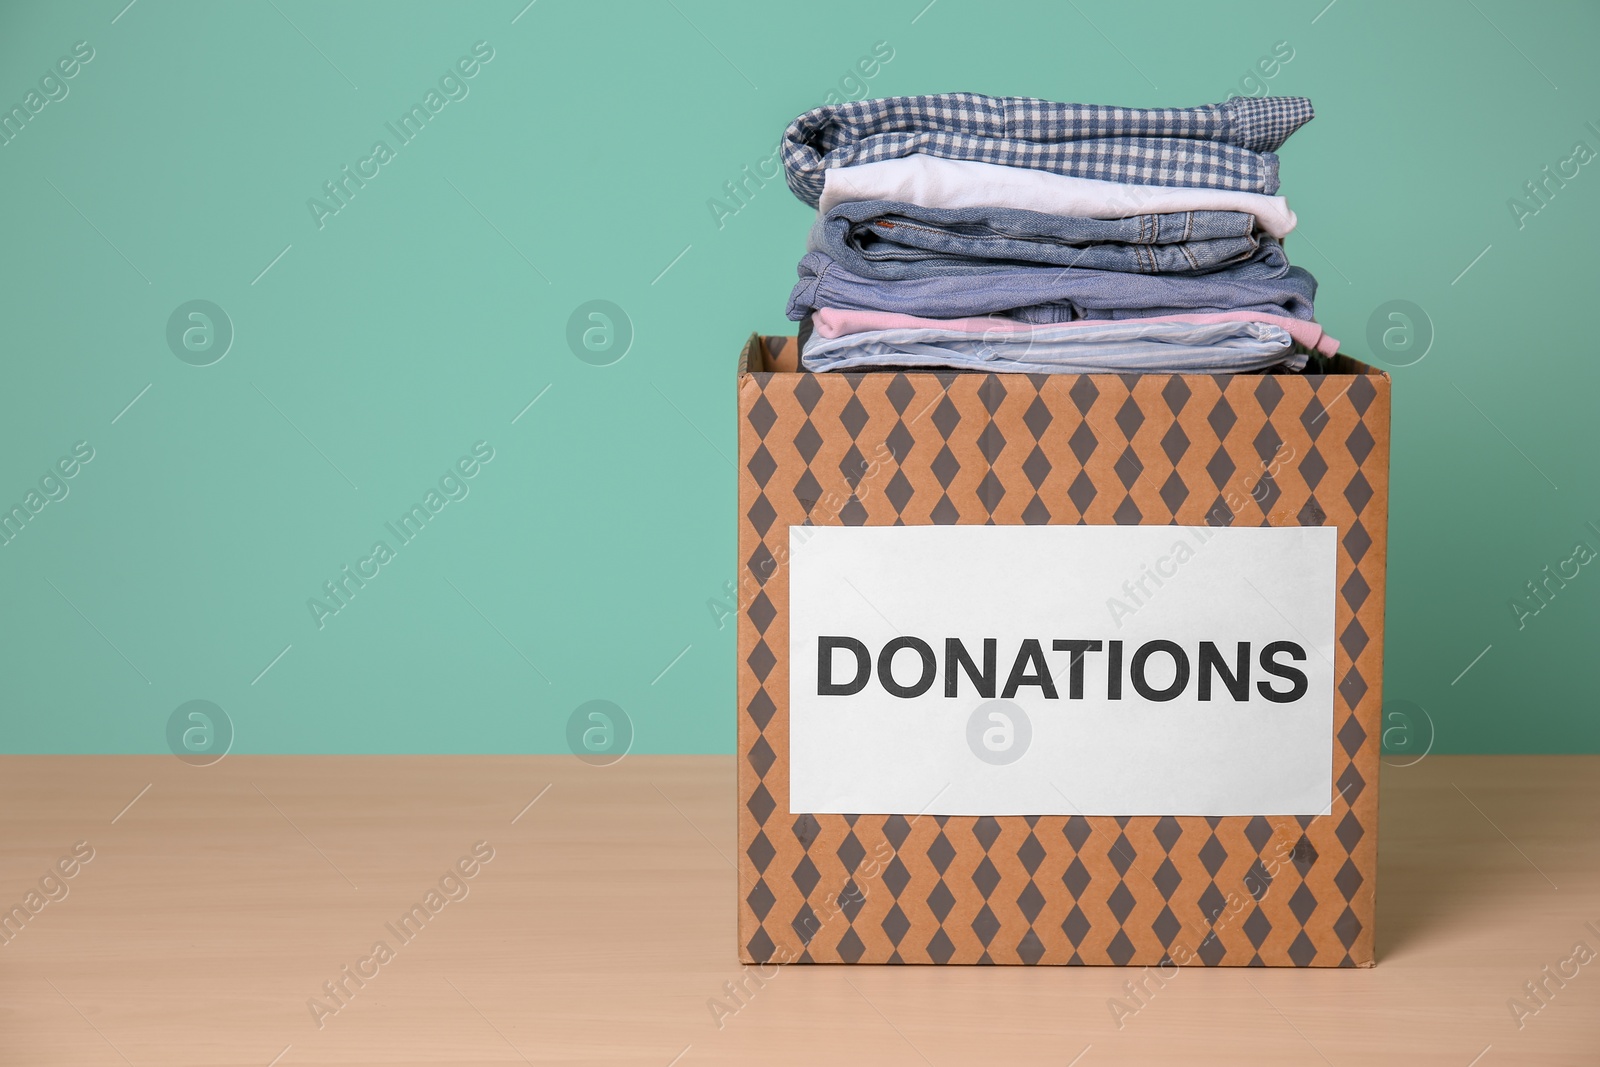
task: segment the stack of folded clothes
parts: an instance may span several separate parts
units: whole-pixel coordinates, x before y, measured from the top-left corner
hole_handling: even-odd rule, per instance
[[[1339,345],[1313,321],[1314,277],[1287,261],[1281,242],[1297,222],[1279,190],[1277,148],[1314,114],[1309,99],[1292,97],[1240,98],[1192,109],[1135,109],[963,94],[863,100],[815,109],[797,118],[784,135],[783,156],[789,188],[819,211],[788,307],[789,318],[801,322],[802,366],[813,371],[891,367],[929,367],[1034,373],[1302,371],[1311,353],[1332,356]]]

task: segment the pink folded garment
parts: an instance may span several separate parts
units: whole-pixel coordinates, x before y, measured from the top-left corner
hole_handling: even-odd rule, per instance
[[[816,335],[826,338],[834,338],[847,334],[902,328],[940,329],[968,332],[1000,331],[1024,333],[1040,325],[999,316],[946,319],[925,318],[900,313],[822,308],[814,312],[813,329]],[[1317,322],[1257,312],[1237,311],[1187,314],[1116,320],[1205,324],[1235,321],[1263,322],[1284,328],[1297,343],[1327,356],[1338,354],[1339,342],[1324,331]],[[1049,328],[1078,325],[1103,325],[1112,320],[1084,319],[1069,323],[1050,324]]]

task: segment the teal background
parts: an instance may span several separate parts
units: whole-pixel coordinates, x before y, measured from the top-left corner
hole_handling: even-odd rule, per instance
[[[710,610],[734,574],[734,356],[749,331],[792,332],[782,312],[811,213],[773,180],[719,226],[707,202],[771,152],[787,122],[825,99],[880,40],[894,49],[867,95],[965,90],[1144,106],[1203,104],[1253,90],[1312,96],[1319,116],[1283,149],[1284,191],[1303,221],[1287,249],[1320,278],[1319,318],[1353,356],[1395,365],[1387,695],[1411,710],[1390,748],[1415,752],[1431,720],[1434,752],[1600,751],[1596,698],[1600,567],[1589,566],[1521,629],[1509,602],[1581,540],[1600,550],[1593,330],[1600,163],[1589,163],[1520,228],[1507,202],[1581,140],[1600,151],[1600,7],[1571,4],[1454,3],[998,4],[953,0],[765,6],[685,0],[617,4],[209,2],[6,4],[0,19],[0,104],[9,109],[79,40],[96,55],[0,154],[5,250],[0,259],[0,502],[9,507],[81,439],[96,455],[0,554],[5,752],[162,752],[172,710],[194,698],[216,702],[235,724],[234,752],[562,752],[570,713],[588,699],[613,700],[633,720],[635,752],[732,751],[734,631]],[[469,488],[320,630],[306,605],[479,440],[495,451]],[[351,165],[477,41],[495,57],[320,230],[306,202]],[[176,359],[165,337],[174,308],[199,298],[222,306],[236,333],[225,359],[201,368]],[[566,343],[568,316],[594,298],[621,306],[635,334],[625,357],[606,367],[580,361]],[[1389,300],[1413,301],[1434,337],[1426,357],[1368,349],[1368,319]],[[1243,81],[1280,40],[1295,53],[1269,82]]]

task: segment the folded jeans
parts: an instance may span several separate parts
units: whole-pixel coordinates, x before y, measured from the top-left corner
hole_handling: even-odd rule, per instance
[[[1075,218],[1009,208],[980,207],[949,209],[886,201],[840,203],[816,220],[809,244],[861,277],[888,280],[979,274],[1045,265],[1138,273],[1201,273],[1250,258],[1257,250],[1253,215],[1235,212],[1206,211],[1142,215],[1119,219]]]
[[[971,331],[940,329],[894,329],[827,338],[814,335],[802,353],[802,368],[817,372],[883,367],[930,367],[1009,373],[1240,373],[1280,367],[1297,371],[1305,365],[1306,355],[1294,351],[1292,337],[1280,326],[1248,321],[1205,324],[1122,322],[1043,327],[1022,335],[1006,331]]]
[[[1306,270],[1289,265],[1277,241],[1263,237],[1251,259],[1207,274],[1185,276],[1136,274],[1081,268],[1063,270],[1051,267],[1007,270],[985,274],[978,285],[971,278],[952,276],[886,281],[860,277],[823,252],[808,252],[797,265],[799,280],[790,297],[786,315],[796,322],[817,307],[895,312],[937,319],[998,314],[1036,323],[1066,322],[1081,318],[1114,319],[1192,312],[1260,311],[1300,319],[1314,318],[1315,279]]]

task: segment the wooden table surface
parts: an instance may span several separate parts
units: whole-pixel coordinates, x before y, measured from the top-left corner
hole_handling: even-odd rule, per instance
[[[1600,757],[1433,757],[1383,769],[1377,967],[1359,971],[1182,970],[1118,1019],[1109,1006],[1141,972],[1106,968],[785,967],[762,983],[747,979],[735,957],[734,805],[732,757],[634,757],[596,768],[569,757],[231,757],[201,769],[168,757],[0,757],[0,907],[38,907],[0,949],[0,1063],[29,1065],[592,1064],[1101,1064],[1436,1064],[1450,1067],[1600,1063],[1600,957],[1600,848]],[[395,934],[414,902],[429,916]],[[1527,982],[1543,983],[1542,1003],[1528,997]],[[344,983],[336,1002],[323,984]]]

